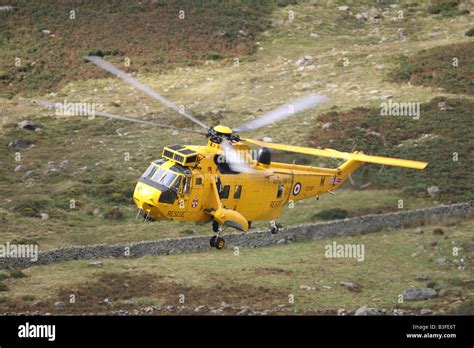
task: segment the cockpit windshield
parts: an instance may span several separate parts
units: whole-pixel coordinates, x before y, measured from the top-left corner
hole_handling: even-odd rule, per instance
[[[178,190],[182,180],[183,175],[158,167],[152,164],[145,172],[143,175],[143,177],[151,180],[157,183],[172,189]]]
[[[159,183],[167,187],[171,187],[171,185],[176,178],[177,176],[177,174],[167,171],[166,170],[161,178],[160,177]]]

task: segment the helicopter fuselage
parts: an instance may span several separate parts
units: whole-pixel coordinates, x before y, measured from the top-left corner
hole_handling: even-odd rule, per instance
[[[209,142],[208,146],[184,146],[176,145],[164,149],[162,158],[152,163],[136,185],[133,198],[138,208],[142,210],[145,217],[151,220],[202,221],[218,220],[214,213],[222,208],[226,214],[225,221],[235,221],[237,228],[246,231],[249,227],[239,221],[243,218],[247,221],[275,220],[285,207],[297,201],[321,195],[340,186],[352,171],[357,169],[363,162],[350,160],[334,169],[265,161],[266,164],[250,158],[248,145],[235,143],[232,147],[245,157],[252,168],[252,173],[233,172],[226,163],[219,144]]]

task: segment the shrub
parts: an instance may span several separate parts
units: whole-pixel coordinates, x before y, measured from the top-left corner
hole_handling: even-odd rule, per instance
[[[12,76],[8,73],[4,71],[0,71],[0,80],[12,80]]]
[[[218,60],[223,58],[223,57],[219,52],[211,51],[209,52],[207,52],[206,57],[207,60]]]
[[[465,32],[465,35],[470,37],[473,36],[474,36],[474,27]]]
[[[98,48],[94,48],[90,50],[89,50],[87,54],[87,55],[92,56],[97,56],[101,57],[108,56],[115,56],[121,54],[122,52],[117,48],[112,49],[108,50],[96,49]]]
[[[10,242],[10,244],[31,244],[36,245],[38,244],[36,240],[23,238],[24,239],[15,239]]]
[[[2,283],[0,283],[0,292],[4,291],[8,291],[9,290],[8,286]]]
[[[453,308],[450,313],[450,314],[459,315],[472,315],[473,312],[474,314],[474,301],[472,300],[465,302],[458,306],[459,307]]]
[[[93,48],[93,49],[90,50],[87,55],[92,56],[96,56],[103,57],[104,55],[103,51],[102,50]]]
[[[428,12],[431,14],[439,14],[443,16],[454,16],[463,15],[469,13],[469,11],[465,10],[459,10],[458,6],[459,4],[459,0],[439,0],[434,3],[430,6],[428,8]]]
[[[297,0],[277,0],[276,6],[277,5],[279,7],[285,7],[289,5],[293,5],[297,4]]]
[[[20,203],[15,206],[14,211],[19,214],[28,217],[38,217],[41,210],[47,207],[48,203],[47,201],[39,200],[28,200]]]
[[[28,276],[20,270],[19,269],[9,270],[9,277],[12,278],[24,278]]]
[[[324,210],[323,210],[317,213],[312,216],[313,220],[319,219],[324,220],[329,220],[342,219],[347,218],[348,214],[349,213],[345,210],[337,208],[332,209]]]

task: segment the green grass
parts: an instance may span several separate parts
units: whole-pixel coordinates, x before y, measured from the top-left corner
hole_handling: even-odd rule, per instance
[[[340,307],[352,311],[364,305],[388,309],[395,308],[415,309],[430,308],[439,313],[450,311],[473,300],[474,295],[472,287],[469,283],[474,241],[470,232],[474,226],[474,220],[454,224],[423,226],[424,234],[414,234],[413,229],[393,230],[358,236],[307,242],[257,249],[241,249],[238,257],[232,248],[226,250],[164,256],[152,256],[135,259],[105,259],[103,268],[95,269],[87,266],[88,261],[74,261],[30,268],[24,271],[29,277],[20,279],[7,279],[3,281],[9,289],[0,303],[0,311],[17,310],[37,310],[65,313],[53,308],[54,301],[66,301],[66,312],[76,313],[135,308],[148,305],[178,305],[179,294],[184,294],[186,299],[185,305],[218,307],[222,300],[233,306],[249,306],[256,309],[263,309],[283,305],[287,308],[304,309],[320,309],[334,314]],[[361,262],[348,258],[329,259],[325,257],[325,245],[333,243],[363,244],[365,249],[365,260]],[[429,286],[447,290],[445,295],[424,301],[398,303],[398,295],[408,288]],[[351,281],[361,285],[361,292],[352,292],[339,283]],[[450,265],[438,265],[433,261],[444,256],[450,261]],[[316,287],[317,291],[305,291],[300,289],[300,284]],[[68,304],[69,294],[76,294],[76,304]],[[442,236],[433,234],[433,230],[440,227],[445,231]],[[425,281],[415,280],[422,272],[430,278]],[[110,307],[102,303],[105,297],[114,302]],[[459,256],[453,256],[452,247],[459,247]],[[289,304],[287,297],[294,294],[295,304]],[[456,264],[463,260],[466,269],[459,269]],[[126,305],[125,300],[133,300],[135,305]],[[426,251],[419,249],[422,244]]]

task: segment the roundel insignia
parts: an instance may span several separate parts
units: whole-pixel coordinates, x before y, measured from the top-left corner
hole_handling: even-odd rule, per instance
[[[301,190],[301,182],[300,184],[299,182],[295,184],[293,188],[293,195],[295,195],[295,196],[299,194]]]

